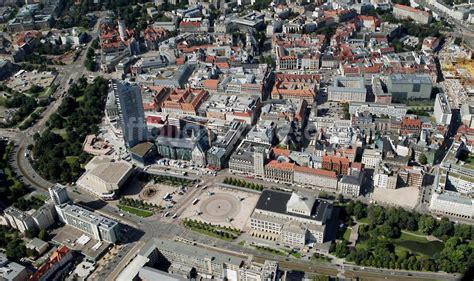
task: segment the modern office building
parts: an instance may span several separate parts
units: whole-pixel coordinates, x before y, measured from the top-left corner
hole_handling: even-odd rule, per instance
[[[449,125],[451,122],[452,114],[450,105],[446,95],[442,93],[438,93],[435,100],[434,107],[434,114],[437,124],[444,125]]]
[[[119,230],[119,224],[115,221],[108,218],[102,216],[78,206],[66,204],[59,209],[64,219],[66,224],[74,227],[84,232],[92,237],[97,240],[101,241],[105,241],[110,243],[114,243],[118,240]]]
[[[117,121],[118,122],[117,127],[121,128],[124,141],[127,147],[132,147],[139,143],[147,140],[147,130],[142,99],[140,87],[138,85],[134,85],[116,80],[112,80],[112,91],[119,117]]]
[[[393,74],[388,77],[387,82],[387,86],[388,92],[392,93],[392,100],[398,102],[403,102],[407,100],[414,99],[429,99],[431,95],[433,84],[430,75],[426,74]]]
[[[250,233],[254,236],[278,242],[286,246],[295,247],[302,247],[309,243],[323,243],[325,239],[326,223],[332,218],[332,204],[324,200],[316,198],[312,196],[295,192],[291,193],[269,190],[264,190],[261,195],[251,216],[250,225],[251,229]]]
[[[328,101],[349,102],[366,102],[367,90],[365,86],[365,82],[363,77],[347,77],[339,76],[334,79],[333,85],[328,87]]]

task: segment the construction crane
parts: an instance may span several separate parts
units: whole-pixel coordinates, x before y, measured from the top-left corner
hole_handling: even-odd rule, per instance
[[[194,124],[196,125],[205,127],[207,129],[207,133],[208,141],[209,148],[212,147],[211,130],[208,125],[208,121],[200,122],[195,121],[187,119],[182,118],[180,117],[176,117],[176,119],[189,123]],[[168,122],[168,114],[166,117],[166,122]]]

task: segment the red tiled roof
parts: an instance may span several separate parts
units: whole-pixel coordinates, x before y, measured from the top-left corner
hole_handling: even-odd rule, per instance
[[[219,80],[217,79],[208,79],[203,82],[203,87],[207,89],[217,90],[218,84],[219,84]]]
[[[288,149],[285,149],[274,147],[272,149],[273,154],[277,156],[283,156],[288,157],[290,152]]]
[[[294,163],[286,162],[280,162],[276,160],[271,160],[266,166],[266,168],[272,168],[282,170],[294,170],[295,166],[295,164]]]
[[[332,171],[325,170],[321,169],[317,169],[303,166],[297,166],[293,169],[295,169],[295,171],[305,173],[312,174],[325,177],[337,178],[336,172]]]

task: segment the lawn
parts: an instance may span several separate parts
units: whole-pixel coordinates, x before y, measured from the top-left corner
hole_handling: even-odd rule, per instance
[[[345,227],[343,228],[339,228],[338,231],[337,235],[337,239],[339,239],[347,241],[349,240],[351,233],[351,228]]]
[[[119,205],[118,206],[120,210],[121,210],[140,217],[148,217],[153,215],[153,212],[136,208],[127,206]]]
[[[70,165],[76,161],[77,161],[78,157],[76,156],[66,156],[65,158],[66,162]]]
[[[402,233],[400,238],[393,240],[394,244],[396,245],[397,249],[403,249],[423,255],[427,256],[431,256],[441,251],[444,246],[442,242],[438,241],[429,241],[425,238],[419,237],[405,233]]]
[[[346,228],[343,234],[343,239],[347,241],[350,239],[351,231],[352,233],[352,228]]]
[[[67,140],[67,134],[66,129],[56,129],[56,128],[52,130],[52,132],[59,135],[65,140]]]

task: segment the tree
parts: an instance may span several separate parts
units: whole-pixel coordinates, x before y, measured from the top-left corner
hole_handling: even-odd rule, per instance
[[[345,258],[349,253],[349,249],[345,241],[341,241],[343,242],[337,242],[334,250],[334,255],[338,257],[339,258]]]
[[[358,201],[357,201],[354,207],[354,215],[356,218],[357,219],[361,219],[365,217],[366,217],[366,207],[362,202]]]
[[[423,153],[422,152],[419,156],[418,161],[420,164],[425,165],[429,162],[428,161],[426,155]]]
[[[431,234],[433,230],[434,230],[436,226],[436,222],[434,218],[431,216],[429,215],[425,215],[421,217],[419,221],[419,229],[425,234]]]
[[[38,235],[38,238],[44,241],[46,241],[48,237],[48,234],[46,230],[45,229],[41,229]]]
[[[448,239],[451,234],[453,233],[454,228],[454,224],[449,219],[445,218],[443,218],[439,223],[437,227],[433,230],[432,234],[435,236],[444,240]]]

